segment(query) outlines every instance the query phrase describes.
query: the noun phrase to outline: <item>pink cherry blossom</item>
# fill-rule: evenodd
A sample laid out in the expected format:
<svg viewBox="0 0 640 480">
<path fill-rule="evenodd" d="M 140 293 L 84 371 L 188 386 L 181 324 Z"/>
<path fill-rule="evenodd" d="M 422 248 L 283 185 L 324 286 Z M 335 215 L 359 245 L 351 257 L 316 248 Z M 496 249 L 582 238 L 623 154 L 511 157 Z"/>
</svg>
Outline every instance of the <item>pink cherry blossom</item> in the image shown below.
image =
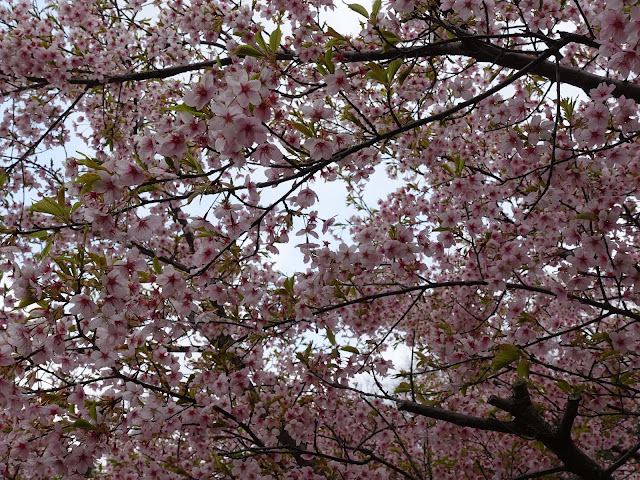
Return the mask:
<svg viewBox="0 0 640 480">
<path fill-rule="evenodd" d="M 325 159 L 329 159 L 333 154 L 333 145 L 329 141 L 321 139 L 310 139 L 305 142 L 305 147 L 309 149 L 310 154 L 310 158 L 314 160 Z"/>
<path fill-rule="evenodd" d="M 170 133 L 169 135 L 165 136 L 160 145 L 158 149 L 158 153 L 165 156 L 177 159 L 181 159 L 187 151 L 187 146 L 184 137 L 178 133 Z"/>
<path fill-rule="evenodd" d="M 622 12 L 615 9 L 607 9 L 599 16 L 600 23 L 602 27 L 605 38 L 610 38 L 617 43 L 623 43 L 626 38 L 626 30 L 628 23 Z"/>
<path fill-rule="evenodd" d="M 133 163 L 127 163 L 118 167 L 119 179 L 123 186 L 130 186 L 137 185 L 144 182 L 146 178 L 146 174 L 141 167 Z"/>
<path fill-rule="evenodd" d="M 157 216 L 151 215 L 143 218 L 139 218 L 131 223 L 129 231 L 130 235 L 135 239 L 139 241 L 146 241 L 151 239 L 160 227 L 163 221 Z"/>
<path fill-rule="evenodd" d="M 640 401 L 640 226 L 639 81 L 640 6 L 621 1 L 501 0 L 385 1 L 346 5 L 356 28 L 348 30 L 335 16 L 335 0 L 182 1 L 72 2 L 18 0 L 1 5 L 0 62 L 0 306 L 0 471 L 5 478 L 37 480 L 223 478 L 321 480 L 327 477 L 353 480 L 570 478 L 638 480 L 637 406 Z"/>
<path fill-rule="evenodd" d="M 242 70 L 235 76 L 228 76 L 227 79 L 228 84 L 236 95 L 235 100 L 241 107 L 246 108 L 249 104 L 256 105 L 260 104 L 262 100 L 259 92 L 261 85 L 260 81 L 254 79 L 250 80 L 246 71 Z"/>
<path fill-rule="evenodd" d="M 95 191 L 99 193 L 103 193 L 105 202 L 109 203 L 113 203 L 121 197 L 122 183 L 118 177 L 110 174 L 104 170 L 100 170 L 98 173 L 100 179 L 93 184 Z"/>
<path fill-rule="evenodd" d="M 86 318 L 91 318 L 95 314 L 97 310 L 97 306 L 88 295 L 84 294 L 75 295 L 71 298 L 71 302 L 75 305 L 70 309 L 70 313 L 77 315 L 79 314 Z"/>
<path fill-rule="evenodd" d="M 344 71 L 339 69 L 333 74 L 329 74 L 325 76 L 325 81 L 327 85 L 326 90 L 327 95 L 335 95 L 341 92 L 345 92 L 349 90 L 350 85 L 347 77 Z"/>
<path fill-rule="evenodd" d="M 257 119 L 253 117 L 241 117 L 235 122 L 233 127 L 234 131 L 234 140 L 243 146 L 250 146 L 256 143 L 263 143 L 266 139 L 266 131 L 261 122 Z"/>
<path fill-rule="evenodd" d="M 307 188 L 300 191 L 295 199 L 295 203 L 299 206 L 303 208 L 309 207 L 315 203 L 318 197 L 316 193 L 312 189 Z"/>
<path fill-rule="evenodd" d="M 270 143 L 263 143 L 257 147 L 255 151 L 252 156 L 256 160 L 263 166 L 268 166 L 272 163 L 278 163 L 283 157 L 282 152 L 274 145 Z"/>
<path fill-rule="evenodd" d="M 185 95 L 184 100 L 185 104 L 195 108 L 198 110 L 202 110 L 207 103 L 212 99 L 216 92 L 216 88 L 214 82 L 214 75 L 207 74 L 202 77 L 199 83 L 193 86 L 192 90 Z"/>
<path fill-rule="evenodd" d="M 609 336 L 611 340 L 612 346 L 614 349 L 624 353 L 628 351 L 634 347 L 635 343 L 633 339 L 625 332 L 621 331 L 622 332 L 610 332 Z"/>
<path fill-rule="evenodd" d="M 167 266 L 164 270 L 162 274 L 157 277 L 156 282 L 162 287 L 162 294 L 165 298 L 168 297 L 174 296 L 184 289 L 186 284 L 181 274 L 175 270 L 172 266 Z"/>
</svg>

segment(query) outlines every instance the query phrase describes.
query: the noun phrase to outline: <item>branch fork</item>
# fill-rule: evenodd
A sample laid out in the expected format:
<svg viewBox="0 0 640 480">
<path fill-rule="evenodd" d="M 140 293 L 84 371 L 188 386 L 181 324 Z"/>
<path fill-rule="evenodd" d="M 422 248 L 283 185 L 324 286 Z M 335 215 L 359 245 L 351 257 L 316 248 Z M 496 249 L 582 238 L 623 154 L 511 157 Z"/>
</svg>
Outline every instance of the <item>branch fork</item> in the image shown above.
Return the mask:
<svg viewBox="0 0 640 480">
<path fill-rule="evenodd" d="M 512 395 L 507 398 L 492 396 L 488 399 L 488 403 L 510 414 L 514 418 L 509 421 L 502 421 L 492 418 L 484 418 L 461 414 L 430 406 L 408 401 L 398 401 L 398 409 L 462 426 L 504 433 L 509 433 L 539 441 L 556 455 L 562 462 L 566 470 L 577 475 L 581 478 L 591 480 L 606 480 L 610 478 L 610 472 L 606 471 L 576 445 L 571 437 L 571 430 L 578 413 L 578 409 L 581 399 L 579 393 L 570 395 L 562 418 L 556 428 L 551 425 L 539 414 L 531 400 L 526 382 L 518 381 L 512 385 Z"/>
</svg>

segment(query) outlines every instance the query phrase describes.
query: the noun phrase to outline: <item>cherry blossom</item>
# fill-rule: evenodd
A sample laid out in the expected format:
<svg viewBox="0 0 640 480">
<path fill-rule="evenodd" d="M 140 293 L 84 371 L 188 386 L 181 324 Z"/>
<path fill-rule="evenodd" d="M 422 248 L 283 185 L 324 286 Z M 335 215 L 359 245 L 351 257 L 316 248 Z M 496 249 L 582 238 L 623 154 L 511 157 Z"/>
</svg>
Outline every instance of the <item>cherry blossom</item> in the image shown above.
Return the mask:
<svg viewBox="0 0 640 480">
<path fill-rule="evenodd" d="M 173 296 L 175 295 L 184 289 L 185 283 L 180 273 L 175 270 L 172 266 L 167 266 L 164 270 L 162 274 L 157 277 L 156 281 L 162 288 L 162 296 L 167 297 Z"/>
<path fill-rule="evenodd" d="M 236 95 L 235 99 L 238 104 L 245 109 L 249 104 L 256 105 L 260 104 L 261 98 L 259 91 L 261 85 L 259 80 L 252 79 L 250 80 L 246 71 L 242 70 L 235 76 L 228 76 L 227 79 L 228 84 Z"/>
<path fill-rule="evenodd" d="M 278 164 L 283 157 L 282 153 L 275 145 L 268 143 L 263 143 L 258 146 L 252 156 L 255 159 L 263 166 L 269 166 L 272 162 Z"/>
<path fill-rule="evenodd" d="M 145 173 L 141 167 L 133 163 L 127 163 L 118 167 L 119 179 L 120 183 L 125 186 L 131 186 L 143 183 L 146 177 Z"/>
<path fill-rule="evenodd" d="M 332 144 L 328 141 L 321 139 L 310 139 L 305 142 L 305 146 L 309 149 L 310 154 L 310 158 L 315 160 L 320 159 L 330 159 L 333 153 L 333 148 Z"/>
<path fill-rule="evenodd" d="M 640 479 L 637 432 L 640 356 L 639 82 L 640 6 L 625 0 L 583 2 L 552 0 L 386 0 L 345 5 L 356 27 L 348 32 L 332 14 L 340 5 L 333 0 L 63 2 L 22 0 L 0 5 L 0 154 L 0 473 L 14 480 L 178 478 L 438 480 L 539 478 Z"/>
<path fill-rule="evenodd" d="M 160 228 L 162 221 L 160 218 L 154 215 L 150 215 L 143 218 L 139 218 L 131 223 L 129 231 L 130 235 L 135 239 L 141 241 L 146 241 L 151 239 L 154 235 L 156 231 Z"/>
<path fill-rule="evenodd" d="M 623 353 L 628 351 L 633 348 L 635 344 L 632 338 L 624 332 L 613 332 L 609 334 L 611 342 L 613 348 Z"/>
<path fill-rule="evenodd" d="M 120 198 L 121 194 L 122 184 L 120 181 L 119 177 L 110 174 L 103 170 L 98 171 L 99 180 L 93 184 L 96 192 L 104 194 L 104 199 L 106 203 L 113 203 Z"/>
<path fill-rule="evenodd" d="M 88 295 L 84 294 L 79 294 L 74 296 L 70 299 L 74 306 L 70 309 L 70 313 L 75 314 L 79 314 L 86 318 L 91 318 L 95 314 L 97 310 L 97 306 L 91 299 Z"/>
<path fill-rule="evenodd" d="M 338 70 L 333 74 L 329 74 L 325 76 L 325 81 L 327 85 L 326 92 L 330 95 L 335 95 L 341 92 L 347 91 L 350 85 L 347 78 L 346 73 L 342 70 Z"/>
<path fill-rule="evenodd" d="M 183 157 L 187 150 L 187 145 L 184 138 L 180 133 L 174 132 L 166 136 L 161 142 L 158 148 L 158 153 L 172 158 L 179 159 Z"/>
<path fill-rule="evenodd" d="M 185 95 L 184 100 L 186 104 L 195 108 L 198 110 L 202 110 L 207 103 L 212 99 L 217 90 L 214 81 L 213 75 L 204 75 L 200 82 L 196 85 L 193 88 L 190 92 Z"/>
</svg>

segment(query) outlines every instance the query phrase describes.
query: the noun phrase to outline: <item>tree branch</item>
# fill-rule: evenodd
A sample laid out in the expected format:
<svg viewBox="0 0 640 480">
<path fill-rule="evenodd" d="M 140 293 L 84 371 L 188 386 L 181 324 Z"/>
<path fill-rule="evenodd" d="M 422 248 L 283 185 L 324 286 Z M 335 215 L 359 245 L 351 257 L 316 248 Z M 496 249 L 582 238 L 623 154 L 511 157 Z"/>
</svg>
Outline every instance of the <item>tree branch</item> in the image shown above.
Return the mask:
<svg viewBox="0 0 640 480">
<path fill-rule="evenodd" d="M 514 417 L 513 423 L 518 434 L 532 437 L 542 443 L 554 453 L 563 463 L 567 470 L 578 475 L 582 478 L 590 480 L 603 480 L 608 478 L 603 469 L 593 460 L 575 445 L 569 434 L 560 434 L 559 431 L 564 432 L 571 416 L 575 417 L 572 410 L 577 409 L 577 403 L 575 399 L 570 397 L 570 401 L 559 429 L 555 429 L 544 420 L 537 411 L 531 401 L 525 381 L 518 381 L 512 387 L 512 396 L 506 399 L 492 396 L 488 399 L 488 403 L 511 413 Z"/>
<path fill-rule="evenodd" d="M 549 475 L 555 473 L 565 472 L 567 468 L 563 467 L 557 467 L 535 472 L 528 473 L 520 475 L 519 476 L 510 478 L 509 480 L 527 480 L 544 476 Z"/>
<path fill-rule="evenodd" d="M 623 454 L 612 464 L 604 471 L 609 477 L 618 469 L 622 466 L 640 450 L 640 441 L 632 447 Z"/>
<path fill-rule="evenodd" d="M 504 433 L 515 433 L 511 426 L 511 422 L 504 422 L 491 418 L 484 418 L 461 414 L 443 409 L 414 402 L 410 401 L 400 401 L 397 405 L 399 410 L 406 411 L 437 420 L 442 420 L 460 426 L 474 428 L 487 431 L 494 431 Z"/>
<path fill-rule="evenodd" d="M 445 55 L 469 57 L 483 63 L 489 63 L 515 70 L 521 70 L 537 58 L 534 52 L 527 52 L 508 50 L 470 36 L 456 40 L 405 48 L 398 48 L 387 51 L 380 50 L 341 52 L 344 63 L 353 63 L 369 61 L 381 61 L 399 58 L 423 58 Z M 587 72 L 578 68 L 563 66 L 547 60 L 542 60 L 534 65 L 528 72 L 548 79 L 577 87 L 587 92 L 602 83 L 615 86 L 612 96 L 631 98 L 640 104 L 640 85 Z M 212 60 L 148 71 L 112 75 L 100 80 L 74 77 L 69 80 L 70 84 L 92 87 L 108 84 L 166 78 L 219 65 L 226 66 L 233 63 L 233 59 L 229 57 L 218 60 Z M 556 49 L 570 43 L 581 43 L 595 48 L 598 44 L 593 40 L 586 41 L 584 36 L 562 33 Z M 286 52 L 280 52 L 275 55 L 275 61 L 289 61 L 298 60 L 297 54 Z M 27 77 L 31 81 L 42 86 L 48 83 L 47 79 L 36 77 Z"/>
<path fill-rule="evenodd" d="M 571 394 L 568 398 L 568 402 L 562 419 L 557 429 L 557 434 L 561 439 L 563 438 L 569 441 L 572 427 L 578 412 L 578 408 L 581 400 L 581 394 Z"/>
<path fill-rule="evenodd" d="M 564 465 L 566 471 L 573 473 L 586 480 L 605 480 L 610 478 L 612 466 L 606 471 L 580 449 L 576 445 L 571 438 L 570 433 L 571 426 L 576 416 L 580 399 L 579 395 L 571 395 L 562 420 L 557 428 L 553 428 L 540 415 L 531 401 L 526 382 L 518 381 L 512 385 L 512 395 L 507 398 L 492 396 L 488 399 L 488 403 L 510 413 L 514 419 L 506 423 L 495 419 L 488 419 L 460 414 L 442 409 L 407 401 L 398 402 L 398 409 L 418 414 L 430 418 L 441 420 L 461 426 L 475 428 L 482 430 L 510 433 L 540 441 L 560 459 Z"/>
</svg>

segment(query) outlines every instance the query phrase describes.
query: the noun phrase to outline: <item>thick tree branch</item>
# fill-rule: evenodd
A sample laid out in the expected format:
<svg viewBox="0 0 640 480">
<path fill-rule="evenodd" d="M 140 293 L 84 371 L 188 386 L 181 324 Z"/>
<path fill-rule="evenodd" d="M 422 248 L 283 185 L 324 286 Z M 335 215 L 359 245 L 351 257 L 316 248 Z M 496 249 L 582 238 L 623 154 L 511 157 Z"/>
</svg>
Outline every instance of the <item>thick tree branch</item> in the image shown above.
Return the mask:
<svg viewBox="0 0 640 480">
<path fill-rule="evenodd" d="M 514 418 L 513 423 L 518 434 L 535 438 L 556 454 L 570 472 L 574 473 L 585 479 L 594 480 L 604 479 L 608 477 L 599 465 L 575 445 L 566 429 L 569 423 L 572 423 L 577 411 L 577 402 L 574 396 L 570 397 L 570 401 L 559 429 L 555 429 L 544 420 L 537 411 L 531 401 L 525 381 L 518 381 L 512 387 L 513 391 L 512 396 L 506 399 L 492 396 L 488 399 L 488 403 L 512 414 Z"/>
<path fill-rule="evenodd" d="M 423 291 L 440 288 L 464 287 L 479 286 L 489 286 L 488 282 L 483 280 L 465 280 L 465 281 L 431 282 L 424 285 L 419 285 L 401 288 L 364 296 L 337 304 L 331 305 L 316 309 L 312 314 L 317 315 L 351 305 L 370 302 L 375 299 L 418 291 Z M 635 320 L 640 321 L 640 314 L 636 313 L 631 310 L 616 307 L 605 301 L 598 301 L 572 294 L 567 294 L 568 298 L 577 302 L 597 308 L 612 314 L 618 314 Z M 506 283 L 506 290 L 521 290 L 538 293 L 555 297 L 558 296 L 552 290 L 541 287 L 519 283 Z"/>
<path fill-rule="evenodd" d="M 577 394 L 571 394 L 568 398 L 568 402 L 563 416 L 557 430 L 557 434 L 562 440 L 563 438 L 567 441 L 571 440 L 570 436 L 572 427 L 578 412 L 578 408 L 581 400 L 581 395 Z"/>
<path fill-rule="evenodd" d="M 565 472 L 567 468 L 561 467 L 552 468 L 535 472 L 528 473 L 520 475 L 519 476 L 510 478 L 509 480 L 527 480 L 541 477 L 555 473 Z"/>
<path fill-rule="evenodd" d="M 534 52 L 515 51 L 502 48 L 470 36 L 454 41 L 442 42 L 415 47 L 393 49 L 386 51 L 381 50 L 341 52 L 343 62 L 350 63 L 391 60 L 397 58 L 425 58 L 446 55 L 473 58 L 479 62 L 495 64 L 513 70 L 521 70 L 537 58 Z M 577 87 L 586 92 L 602 83 L 615 86 L 612 96 L 631 98 L 640 104 L 640 85 L 587 72 L 582 69 L 559 65 L 552 61 L 543 60 L 536 63 L 528 72 L 548 79 Z M 212 60 L 148 71 L 112 75 L 100 80 L 75 77 L 69 80 L 70 84 L 82 85 L 93 87 L 107 84 L 167 78 L 181 74 L 209 68 L 219 64 L 225 66 L 233 63 L 232 57 L 218 60 Z M 583 37 L 565 33 L 557 43 L 559 48 L 569 43 L 582 43 L 594 47 L 598 44 L 592 40 L 587 43 Z M 280 52 L 275 55 L 276 61 L 292 61 L 298 59 L 294 53 Z M 43 86 L 48 83 L 45 78 L 29 77 L 28 80 Z"/>
<path fill-rule="evenodd" d="M 640 449 L 640 441 L 632 447 L 621 455 L 618 459 L 605 470 L 605 473 L 610 476 L 618 469 L 624 465 L 631 458 L 635 456 Z"/>
<path fill-rule="evenodd" d="M 427 417 L 448 422 L 459 426 L 479 429 L 489 431 L 494 431 L 504 433 L 515 433 L 511 426 L 511 422 L 502 422 L 498 420 L 490 418 L 487 419 L 458 413 L 439 408 L 410 401 L 402 401 L 397 404 L 399 410 L 406 411 Z"/>
<path fill-rule="evenodd" d="M 518 381 L 512 387 L 513 394 L 507 398 L 492 396 L 488 399 L 488 403 L 512 414 L 513 420 L 504 422 L 494 419 L 488 419 L 460 414 L 438 408 L 407 401 L 398 402 L 398 409 L 418 414 L 430 418 L 441 420 L 461 426 L 505 433 L 511 433 L 524 437 L 532 438 L 539 441 L 555 454 L 564 464 L 566 471 L 573 473 L 586 480 L 605 480 L 610 478 L 610 471 L 606 471 L 580 449 L 576 445 L 571 438 L 570 430 L 577 413 L 580 397 L 576 395 L 570 395 L 566 410 L 558 428 L 554 428 L 544 420 L 533 405 L 525 381 Z"/>
</svg>

